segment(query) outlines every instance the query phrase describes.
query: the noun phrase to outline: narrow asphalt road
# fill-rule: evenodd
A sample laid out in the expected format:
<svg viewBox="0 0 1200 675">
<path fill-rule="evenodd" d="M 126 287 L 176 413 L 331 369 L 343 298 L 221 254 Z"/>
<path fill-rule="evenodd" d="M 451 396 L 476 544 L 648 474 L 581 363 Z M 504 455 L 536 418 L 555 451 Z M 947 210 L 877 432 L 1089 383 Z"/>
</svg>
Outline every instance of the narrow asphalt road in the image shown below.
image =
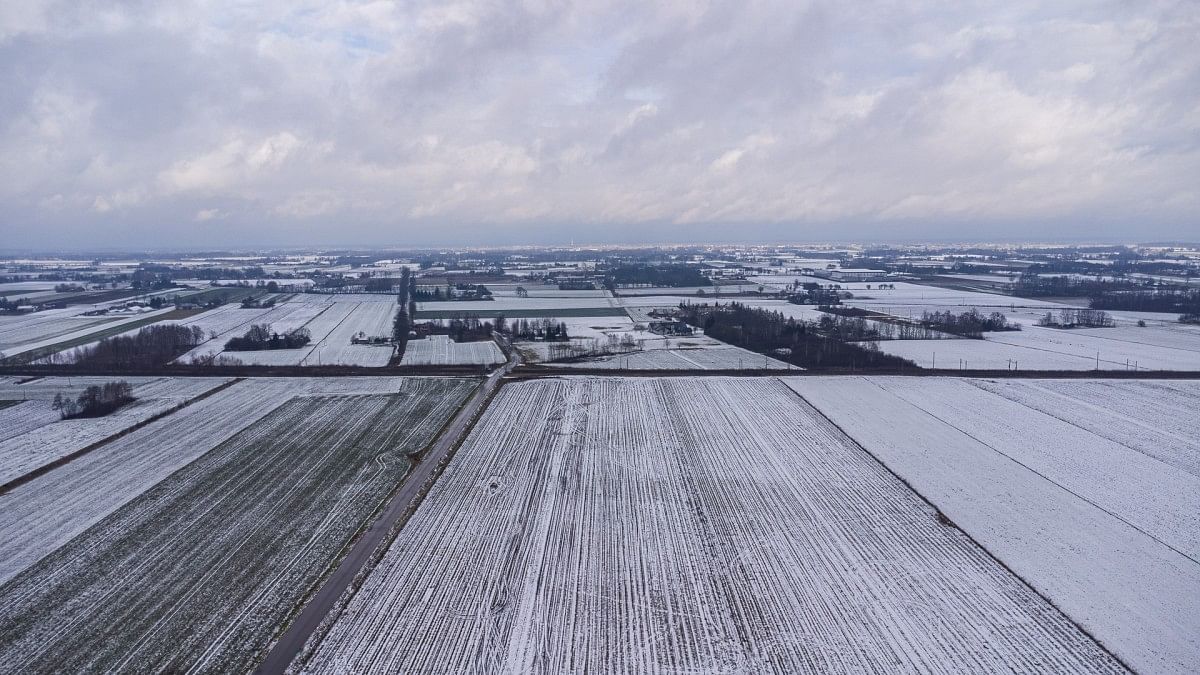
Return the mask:
<svg viewBox="0 0 1200 675">
<path fill-rule="evenodd" d="M 428 487 L 439 468 L 448 460 L 451 453 L 507 374 L 521 362 L 517 350 L 505 349 L 509 354 L 508 362 L 489 376 L 475 391 L 420 459 L 380 515 L 357 541 L 273 647 L 255 672 L 264 675 L 276 675 L 285 671 L 340 598 L 414 501 Z"/>
</svg>

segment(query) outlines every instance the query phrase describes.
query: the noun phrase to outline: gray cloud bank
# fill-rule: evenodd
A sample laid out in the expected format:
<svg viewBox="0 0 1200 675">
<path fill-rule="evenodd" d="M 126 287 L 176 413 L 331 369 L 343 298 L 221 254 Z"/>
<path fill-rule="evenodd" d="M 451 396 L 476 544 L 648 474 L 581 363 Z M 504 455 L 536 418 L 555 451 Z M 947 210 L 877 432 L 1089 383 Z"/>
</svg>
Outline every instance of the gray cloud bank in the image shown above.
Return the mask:
<svg viewBox="0 0 1200 675">
<path fill-rule="evenodd" d="M 46 247 L 347 243 L 411 245 L 515 242 L 974 238 L 1200 239 L 1200 3 L 1194 2 L 755 2 L 221 2 L 29 2 L 0 4 L 0 245 Z"/>
</svg>

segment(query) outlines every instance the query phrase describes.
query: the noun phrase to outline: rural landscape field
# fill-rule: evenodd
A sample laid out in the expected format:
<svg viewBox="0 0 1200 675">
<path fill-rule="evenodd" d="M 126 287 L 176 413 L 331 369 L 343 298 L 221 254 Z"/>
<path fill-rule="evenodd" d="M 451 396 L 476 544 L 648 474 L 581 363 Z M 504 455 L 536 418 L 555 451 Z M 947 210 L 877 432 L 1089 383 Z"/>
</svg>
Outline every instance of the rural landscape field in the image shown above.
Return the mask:
<svg viewBox="0 0 1200 675">
<path fill-rule="evenodd" d="M 427 673 L 454 672 L 1087 672 L 1190 673 L 1200 664 L 1200 332 L 1200 252 L 1192 249 L 1002 249 L 984 258 L 954 250 L 904 249 L 870 255 L 857 248 L 734 248 L 696 249 L 399 252 L 132 261 L 12 260 L 0 296 L 8 299 L 0 329 L 0 672 Z M 1114 275 L 1111 258 L 1147 260 Z"/>
</svg>

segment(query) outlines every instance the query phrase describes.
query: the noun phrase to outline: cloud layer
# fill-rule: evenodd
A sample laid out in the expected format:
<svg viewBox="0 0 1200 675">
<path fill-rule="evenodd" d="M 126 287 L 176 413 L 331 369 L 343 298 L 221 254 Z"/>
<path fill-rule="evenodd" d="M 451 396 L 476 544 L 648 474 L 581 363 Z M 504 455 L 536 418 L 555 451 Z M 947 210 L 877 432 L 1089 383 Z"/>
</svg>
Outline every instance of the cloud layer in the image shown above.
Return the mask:
<svg viewBox="0 0 1200 675">
<path fill-rule="evenodd" d="M 0 6 L 0 213 L 7 247 L 360 243 L 407 245 L 517 242 L 974 238 L 1200 239 L 1200 5 L 1194 2 L 785 2 L 480 2 L 19 2 Z"/>
</svg>

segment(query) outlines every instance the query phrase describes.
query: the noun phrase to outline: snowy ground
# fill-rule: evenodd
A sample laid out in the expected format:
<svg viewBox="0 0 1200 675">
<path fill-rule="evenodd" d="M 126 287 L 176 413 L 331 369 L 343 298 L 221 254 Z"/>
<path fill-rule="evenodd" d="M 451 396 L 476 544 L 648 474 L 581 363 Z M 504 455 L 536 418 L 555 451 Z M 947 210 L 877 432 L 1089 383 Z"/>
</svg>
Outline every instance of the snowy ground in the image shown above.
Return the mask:
<svg viewBox="0 0 1200 675">
<path fill-rule="evenodd" d="M 1073 624 L 956 529 L 940 524 L 933 509 L 776 379 L 563 378 L 507 385 L 500 393 L 420 507 L 307 662 L 307 672 L 1048 672 L 1121 672 L 1121 667 Z"/>
<path fill-rule="evenodd" d="M 792 378 L 786 382 L 990 551 L 1139 672 L 1191 673 L 1200 657 L 1200 435 L 1194 421 L 1200 417 L 1200 386 L 1195 382 L 968 380 L 917 378 Z"/>
<path fill-rule="evenodd" d="M 508 317 L 521 317 L 523 311 L 564 310 L 573 309 L 610 308 L 617 306 L 614 299 L 605 295 L 596 295 L 592 292 L 582 296 L 554 294 L 540 294 L 536 296 L 531 292 L 529 298 L 508 297 L 502 296 L 490 301 L 461 301 L 417 302 L 418 315 L 425 312 L 431 313 L 458 312 L 463 313 L 504 311 Z"/>
<path fill-rule="evenodd" d="M 1022 330 L 986 333 L 984 340 L 885 340 L 878 343 L 881 350 L 912 360 L 920 366 L 942 368 L 964 367 L 974 369 L 1069 370 L 1153 370 L 1200 370 L 1200 328 L 1170 323 L 1141 328 L 1134 326 L 1067 330 L 1025 325 Z"/>
<path fill-rule="evenodd" d="M 387 395 L 296 396 L 263 417 L 261 408 L 252 412 L 256 422 L 226 439 L 8 580 L 0 589 L 0 672 L 76 672 L 141 670 L 148 664 L 162 671 L 248 672 L 285 622 L 407 472 L 406 453 L 422 448 L 475 384 L 468 380 L 414 378 L 392 382 L 401 392 Z M 183 461 L 196 451 L 185 445 L 173 448 L 178 455 L 164 463 Z M 136 451 L 126 451 L 127 468 L 137 467 Z M 21 492 L 21 498 L 38 500 L 42 493 Z M 218 440 L 212 436 L 192 440 L 205 444 Z M 276 392 L 264 391 L 269 403 Z M 165 475 L 155 462 L 153 473 Z"/>
<path fill-rule="evenodd" d="M 51 346 L 67 341 L 82 338 L 96 332 L 143 320 L 148 317 L 159 316 L 172 311 L 172 307 L 135 314 L 112 316 L 81 316 L 86 308 L 73 307 L 60 310 L 50 310 L 22 316 L 4 316 L 0 319 L 15 319 L 19 321 L 0 321 L 0 353 L 8 357 Z"/>
<path fill-rule="evenodd" d="M 493 341 L 468 342 L 458 343 L 443 335 L 431 335 L 422 339 L 408 340 L 401 365 L 470 365 L 474 364 L 487 365 L 505 362 L 504 354 Z"/>
<path fill-rule="evenodd" d="M 246 364 L 261 365 L 357 365 L 373 367 L 386 366 L 393 351 L 389 345 L 352 344 L 351 339 L 361 332 L 368 337 L 391 335 L 393 319 L 398 306 L 394 296 L 374 294 L 298 294 L 293 298 L 270 309 L 242 309 L 236 305 L 226 305 L 180 323 L 197 325 L 216 336 L 176 360 L 185 363 L 195 358 L 222 353 Z M 282 333 L 302 326 L 310 331 L 312 342 L 302 349 L 225 352 L 223 347 L 231 338 L 243 335 L 252 324 L 270 323 L 274 331 Z"/>
<path fill-rule="evenodd" d="M 552 362 L 546 365 L 566 367 L 603 368 L 630 370 L 655 370 L 659 369 L 680 370 L 696 369 L 707 370 L 760 369 L 790 369 L 789 364 L 735 346 L 719 343 L 715 346 L 674 347 L 670 348 L 660 346 L 656 348 L 562 363 Z M 688 338 L 678 338 L 673 344 L 696 343 Z M 700 340 L 709 340 L 701 336 Z"/>
<path fill-rule="evenodd" d="M 220 378 L 184 378 L 173 380 L 160 378 L 133 388 L 136 401 L 102 417 L 61 420 L 46 398 L 27 402 L 18 408 L 28 410 L 30 416 L 16 425 L 25 431 L 16 434 L 0 433 L 0 486 L 28 473 L 185 403 L 227 381 Z M 44 397 L 52 389 L 69 397 L 75 396 L 84 387 L 68 380 L 79 379 L 95 383 L 110 382 L 115 378 L 46 378 L 34 382 L 30 392 L 19 392 L 29 398 L 40 395 Z M 2 388 L 18 393 L 20 389 L 31 385 L 18 385 Z M 0 410 L 0 418 L 13 409 Z M 31 427 L 30 420 L 42 422 Z"/>
</svg>

